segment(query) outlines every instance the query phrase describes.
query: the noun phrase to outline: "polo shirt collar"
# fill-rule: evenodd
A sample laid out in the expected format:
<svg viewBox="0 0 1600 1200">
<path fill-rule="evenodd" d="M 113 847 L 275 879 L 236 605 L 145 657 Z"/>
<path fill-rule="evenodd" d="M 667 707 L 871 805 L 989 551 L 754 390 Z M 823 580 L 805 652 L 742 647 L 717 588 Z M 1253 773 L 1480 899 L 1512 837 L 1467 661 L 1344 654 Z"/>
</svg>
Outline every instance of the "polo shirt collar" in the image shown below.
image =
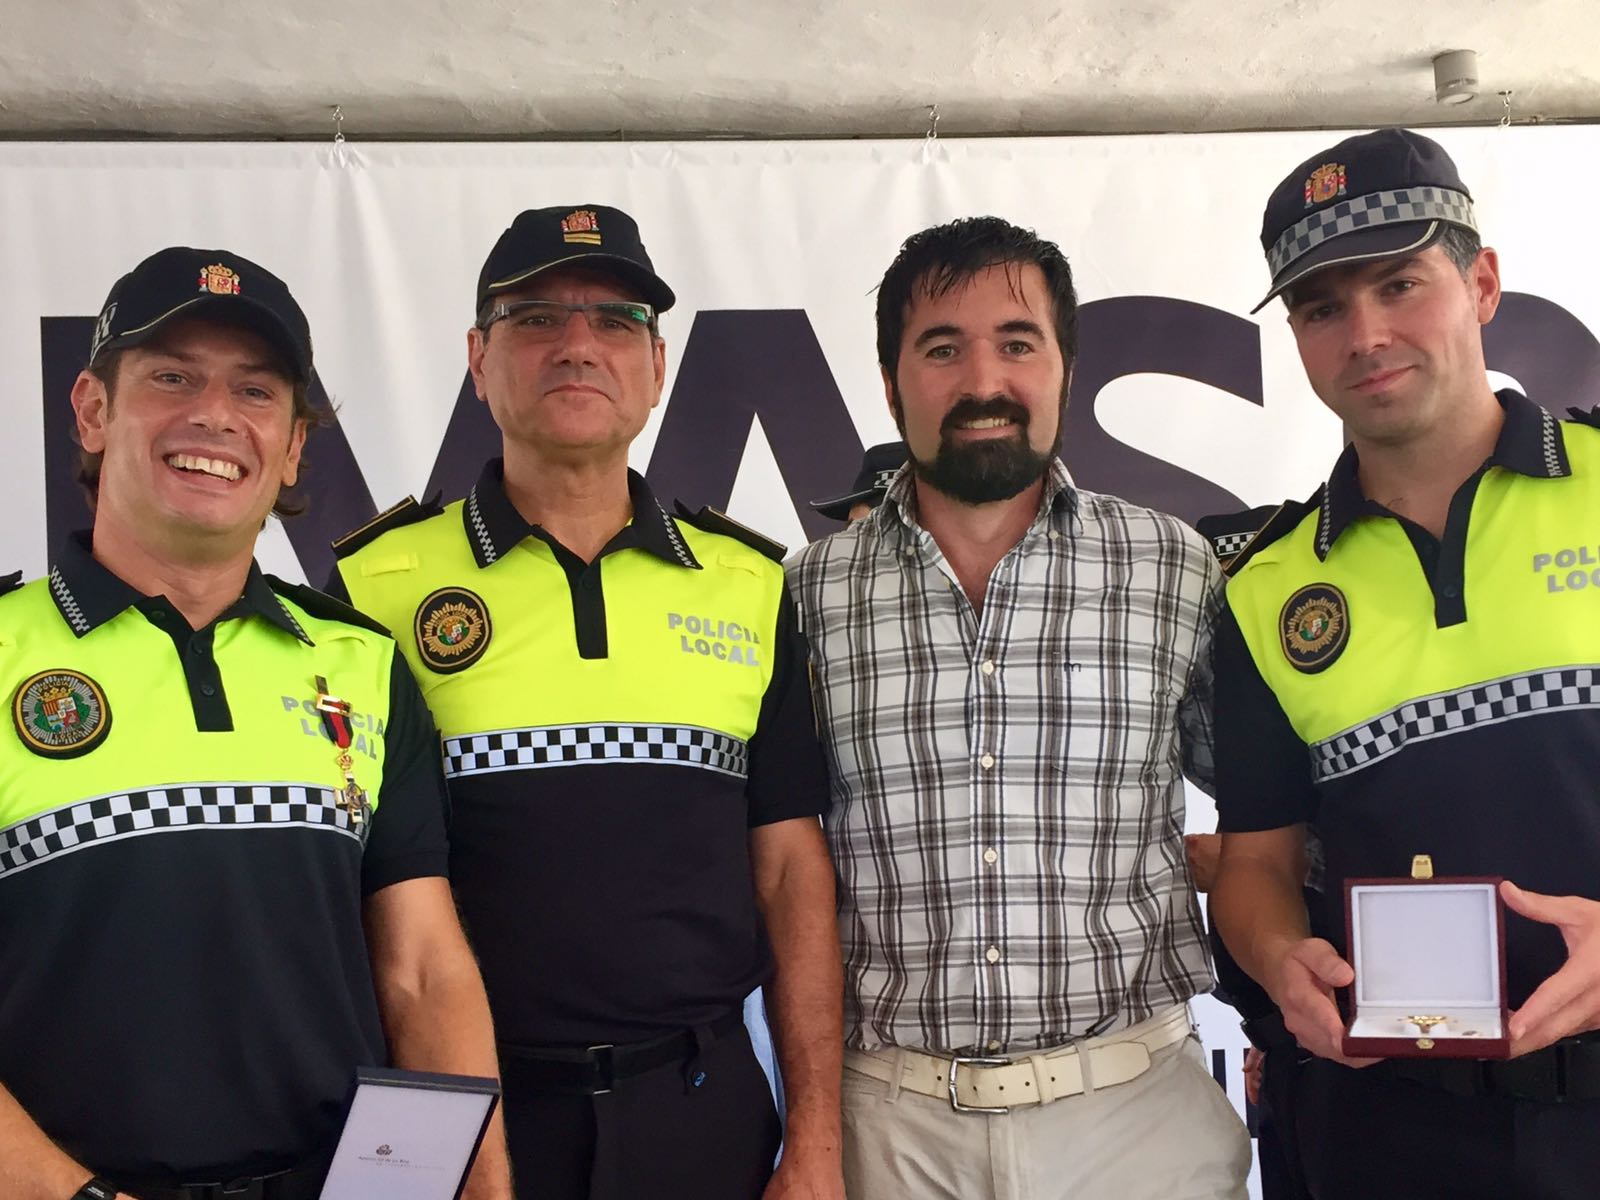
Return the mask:
<svg viewBox="0 0 1600 1200">
<path fill-rule="evenodd" d="M 51 567 L 48 578 L 51 595 L 64 621 L 77 637 L 82 638 L 132 606 L 145 613 L 166 598 L 146 596 L 93 557 L 91 534 L 83 530 L 66 537 Z M 218 621 L 256 615 L 308 645 L 314 644 L 291 612 L 285 606 L 253 559 L 240 598 L 219 617 Z"/>
<path fill-rule="evenodd" d="M 488 461 L 462 507 L 463 526 L 479 568 L 490 566 L 531 535 L 554 545 L 555 539 L 540 526 L 527 521 L 514 506 L 505 491 L 503 458 Z M 632 546 L 642 549 L 670 564 L 698 570 L 702 569 L 672 518 L 660 504 L 642 475 L 630 469 L 628 473 L 628 488 L 633 514 L 631 522 L 608 545 L 608 550 Z"/>
<path fill-rule="evenodd" d="M 1499 467 L 1530 478 L 1551 479 L 1568 477 L 1572 473 L 1559 421 L 1545 409 L 1514 390 L 1507 389 L 1495 394 L 1506 415 L 1496 444 L 1485 466 Z M 1372 502 L 1363 494 L 1358 477 L 1358 457 L 1353 443 L 1343 450 L 1323 490 L 1315 548 L 1319 559 L 1325 559 L 1338 538 L 1359 516 L 1374 512 Z"/>
</svg>

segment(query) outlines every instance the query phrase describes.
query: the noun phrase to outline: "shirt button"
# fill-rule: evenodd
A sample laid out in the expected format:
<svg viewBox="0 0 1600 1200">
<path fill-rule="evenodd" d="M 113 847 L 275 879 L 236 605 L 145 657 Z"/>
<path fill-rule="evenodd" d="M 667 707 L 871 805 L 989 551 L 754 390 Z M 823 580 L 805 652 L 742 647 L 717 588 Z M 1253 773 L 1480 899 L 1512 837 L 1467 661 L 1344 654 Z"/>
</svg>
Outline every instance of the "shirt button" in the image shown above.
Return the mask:
<svg viewBox="0 0 1600 1200">
<path fill-rule="evenodd" d="M 216 696 L 216 688 L 210 684 L 203 684 L 200 689 L 202 695 L 208 698 Z"/>
<path fill-rule="evenodd" d="M 984 850 L 982 856 L 984 863 L 992 865 L 998 861 L 998 853 L 992 846 Z"/>
<path fill-rule="evenodd" d="M 598 580 L 596 576 L 592 575 L 584 575 L 581 586 L 585 590 L 593 592 L 598 586 Z"/>
<path fill-rule="evenodd" d="M 167 614 L 164 609 L 158 608 L 150 610 L 150 619 L 157 622 L 165 621 Z"/>
<path fill-rule="evenodd" d="M 993 660 L 987 660 L 982 663 L 981 668 L 982 673 L 987 676 L 992 676 L 995 672 L 996 668 Z"/>
<path fill-rule="evenodd" d="M 997 1040 L 992 1040 L 987 1043 L 988 1050 L 992 1052 L 996 1052 L 1000 1050 L 1002 1046 L 1001 1042 Z"/>
<path fill-rule="evenodd" d="M 989 769 L 993 767 L 995 763 L 994 756 L 985 752 L 980 759 L 981 766 L 985 769 Z"/>
<path fill-rule="evenodd" d="M 1454 599 L 1460 595 L 1460 589 L 1458 585 L 1452 583 L 1446 585 L 1443 589 L 1443 595 L 1448 598 Z"/>
<path fill-rule="evenodd" d="M 990 946 L 985 953 L 985 958 L 990 964 L 994 964 L 998 962 L 1000 958 L 1000 951 L 996 946 Z"/>
</svg>

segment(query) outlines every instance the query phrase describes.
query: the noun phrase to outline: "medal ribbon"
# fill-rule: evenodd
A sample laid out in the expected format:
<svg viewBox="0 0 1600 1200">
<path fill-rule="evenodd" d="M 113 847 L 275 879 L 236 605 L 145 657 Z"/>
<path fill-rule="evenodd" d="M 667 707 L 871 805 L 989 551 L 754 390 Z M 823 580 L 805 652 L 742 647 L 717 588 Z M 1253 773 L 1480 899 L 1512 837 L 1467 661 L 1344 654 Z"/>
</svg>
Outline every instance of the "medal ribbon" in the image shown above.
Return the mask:
<svg viewBox="0 0 1600 1200">
<path fill-rule="evenodd" d="M 357 784 L 353 771 L 354 762 L 349 750 L 352 743 L 352 733 L 350 724 L 351 704 L 332 695 L 329 691 L 325 677 L 315 676 L 316 694 L 315 707 L 321 716 L 324 728 L 339 750 L 336 763 L 345 781 L 345 786 L 339 793 L 340 805 L 349 815 L 352 825 L 359 828 L 364 820 L 365 791 Z"/>
<path fill-rule="evenodd" d="M 351 704 L 330 694 L 326 678 L 318 675 L 315 679 L 317 691 L 315 707 L 321 715 L 323 726 L 332 741 L 342 750 L 348 749 L 353 741 L 349 718 L 352 708 Z"/>
</svg>

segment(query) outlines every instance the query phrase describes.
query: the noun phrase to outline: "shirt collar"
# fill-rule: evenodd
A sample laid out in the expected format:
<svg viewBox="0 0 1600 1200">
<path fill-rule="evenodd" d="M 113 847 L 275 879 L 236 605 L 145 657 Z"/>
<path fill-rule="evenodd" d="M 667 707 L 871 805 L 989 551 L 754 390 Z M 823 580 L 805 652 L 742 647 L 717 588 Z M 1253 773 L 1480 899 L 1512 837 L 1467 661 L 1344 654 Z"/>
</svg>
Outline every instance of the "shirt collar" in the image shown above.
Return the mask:
<svg viewBox="0 0 1600 1200">
<path fill-rule="evenodd" d="M 1486 465 L 1499 467 L 1533 479 L 1567 478 L 1572 472 L 1558 420 L 1542 407 L 1509 388 L 1496 394 L 1504 412 L 1504 421 L 1495 446 Z M 1373 511 L 1372 503 L 1362 492 L 1358 476 L 1358 457 L 1353 443 L 1343 450 L 1323 490 L 1315 549 L 1320 560 L 1326 558 L 1336 540 L 1357 517 Z"/>
<path fill-rule="evenodd" d="M 527 521 L 511 502 L 505 490 L 503 458 L 488 461 L 462 507 L 463 526 L 479 568 L 491 566 L 530 535 L 549 542 L 555 541 L 543 528 Z M 702 568 L 682 536 L 674 520 L 659 503 L 642 474 L 628 470 L 628 490 L 633 513 L 631 522 L 608 544 L 607 551 L 632 546 L 643 549 L 670 564 L 696 570 Z"/>
<path fill-rule="evenodd" d="M 77 531 L 66 538 L 51 567 L 48 578 L 51 595 L 64 621 L 80 639 L 132 606 L 147 613 L 166 598 L 147 596 L 119 577 L 93 557 L 91 534 Z M 308 645 L 314 644 L 291 612 L 285 606 L 253 559 L 240 598 L 217 619 L 222 620 L 257 615 Z"/>
<path fill-rule="evenodd" d="M 1069 523 L 1077 522 L 1077 506 L 1075 485 L 1069 471 L 1059 457 L 1052 456 L 1046 471 L 1039 510 L 1024 540 L 1040 531 L 1045 524 L 1058 517 Z M 877 528 L 883 532 L 896 523 L 912 534 L 927 537 L 917 518 L 916 492 L 912 467 L 909 462 L 900 468 L 890 483 L 884 501 L 866 518 L 878 522 Z"/>
</svg>

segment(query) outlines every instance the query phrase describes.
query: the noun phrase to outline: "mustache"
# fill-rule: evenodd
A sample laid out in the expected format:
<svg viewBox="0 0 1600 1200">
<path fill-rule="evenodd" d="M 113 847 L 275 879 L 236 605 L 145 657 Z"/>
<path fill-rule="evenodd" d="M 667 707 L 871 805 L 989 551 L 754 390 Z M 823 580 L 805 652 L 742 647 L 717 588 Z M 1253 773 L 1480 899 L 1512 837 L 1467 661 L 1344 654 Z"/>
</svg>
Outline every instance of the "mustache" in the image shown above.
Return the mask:
<svg viewBox="0 0 1600 1200">
<path fill-rule="evenodd" d="M 1003 418 L 1016 422 L 1025 432 L 1029 424 L 1029 414 L 1027 409 L 1007 396 L 998 395 L 985 399 L 969 396 L 961 398 L 948 412 L 941 423 L 941 435 L 950 433 L 960 425 L 969 421 L 996 418 Z"/>
</svg>

